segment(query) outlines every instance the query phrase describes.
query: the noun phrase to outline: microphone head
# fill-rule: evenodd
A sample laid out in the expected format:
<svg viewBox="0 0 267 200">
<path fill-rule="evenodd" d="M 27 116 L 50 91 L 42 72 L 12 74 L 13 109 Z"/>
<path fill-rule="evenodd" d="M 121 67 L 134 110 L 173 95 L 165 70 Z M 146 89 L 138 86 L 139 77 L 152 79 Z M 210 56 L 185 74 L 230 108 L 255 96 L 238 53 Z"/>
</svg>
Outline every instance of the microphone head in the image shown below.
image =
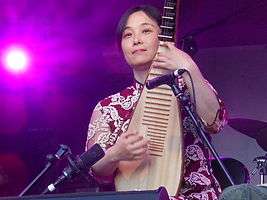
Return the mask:
<svg viewBox="0 0 267 200">
<path fill-rule="evenodd" d="M 61 159 L 65 157 L 67 155 L 71 153 L 71 151 L 69 147 L 67 145 L 61 144 L 59 149 L 54 155 L 57 159 Z"/>
<path fill-rule="evenodd" d="M 147 89 L 149 90 L 153 89 L 151 86 L 150 82 L 148 80 L 145 84 Z"/>
<path fill-rule="evenodd" d="M 174 76 L 176 77 L 180 76 L 188 70 L 182 68 L 180 69 L 178 69 L 173 72 Z"/>
<path fill-rule="evenodd" d="M 80 156 L 77 160 L 78 160 L 77 164 L 79 169 L 82 170 L 87 170 L 98 161 L 102 158 L 104 157 L 105 153 L 103 149 L 101 148 L 99 144 L 94 144 L 94 145 Z"/>
<path fill-rule="evenodd" d="M 162 76 L 157 77 L 147 81 L 146 84 L 146 88 L 149 90 L 153 89 L 161 85 L 166 84 L 170 84 L 174 81 L 174 77 L 175 78 L 173 73 L 169 73 L 171 74 L 166 74 Z"/>
</svg>

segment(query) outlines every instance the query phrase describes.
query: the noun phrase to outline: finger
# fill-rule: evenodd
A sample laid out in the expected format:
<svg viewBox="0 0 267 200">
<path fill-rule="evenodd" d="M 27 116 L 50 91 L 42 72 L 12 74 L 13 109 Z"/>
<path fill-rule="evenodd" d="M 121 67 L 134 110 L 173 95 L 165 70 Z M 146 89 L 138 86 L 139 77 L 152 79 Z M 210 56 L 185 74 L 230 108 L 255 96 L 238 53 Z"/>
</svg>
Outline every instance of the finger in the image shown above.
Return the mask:
<svg viewBox="0 0 267 200">
<path fill-rule="evenodd" d="M 137 135 L 137 132 L 127 131 L 121 135 L 123 136 L 123 137 L 127 139 L 127 138 L 132 136 Z"/>
<path fill-rule="evenodd" d="M 159 46 L 166 47 L 167 47 L 167 42 L 165 41 L 160 41 L 159 44 Z"/>
<path fill-rule="evenodd" d="M 144 141 L 137 142 L 133 144 L 129 145 L 129 149 L 132 151 L 134 151 L 140 149 L 147 149 L 148 147 L 148 142 L 143 140 Z"/>
<path fill-rule="evenodd" d="M 176 49 L 175 44 L 171 42 L 166 42 L 165 44 L 167 47 L 168 48 L 171 50 Z"/>
<path fill-rule="evenodd" d="M 158 55 L 157 54 L 153 60 L 159 62 L 167 62 L 168 60 L 168 59 L 165 55 L 159 54 Z"/>
<path fill-rule="evenodd" d="M 129 135 L 126 140 L 127 140 L 127 144 L 134 144 L 142 140 L 143 140 L 143 136 L 139 134 L 132 134 L 134 135 Z"/>
<path fill-rule="evenodd" d="M 167 68 L 167 66 L 166 62 L 162 62 L 154 61 L 153 60 L 152 67 L 160 67 Z"/>
<path fill-rule="evenodd" d="M 147 156 L 145 154 L 141 156 L 132 157 L 134 158 L 131 160 L 145 160 L 143 159 Z"/>
<path fill-rule="evenodd" d="M 166 41 L 160 41 L 160 44 L 159 45 L 163 47 L 166 47 L 170 49 L 176 48 L 175 45 L 175 43 Z"/>
<path fill-rule="evenodd" d="M 144 139 L 141 140 L 136 142 L 129 145 L 130 150 L 147 149 L 148 145 L 148 140 Z"/>
<path fill-rule="evenodd" d="M 133 156 L 133 160 L 141 160 L 145 158 L 148 154 L 147 151 L 143 152 L 143 153 Z"/>
<path fill-rule="evenodd" d="M 133 151 L 132 152 L 133 155 L 136 156 L 141 156 L 141 155 L 146 153 L 147 149 L 148 148 L 140 148 L 138 149 L 137 149 Z"/>
</svg>

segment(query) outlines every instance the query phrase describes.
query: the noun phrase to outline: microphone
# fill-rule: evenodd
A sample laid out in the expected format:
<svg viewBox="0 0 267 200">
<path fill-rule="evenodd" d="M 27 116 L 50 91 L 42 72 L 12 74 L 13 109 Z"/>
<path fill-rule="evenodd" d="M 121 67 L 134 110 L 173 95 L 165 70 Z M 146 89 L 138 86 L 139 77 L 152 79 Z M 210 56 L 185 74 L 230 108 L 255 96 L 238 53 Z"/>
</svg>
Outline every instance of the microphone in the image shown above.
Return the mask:
<svg viewBox="0 0 267 200">
<path fill-rule="evenodd" d="M 42 194 L 46 194 L 47 192 L 51 192 L 55 190 L 57 185 L 68 179 L 72 178 L 74 176 L 89 170 L 91 167 L 93 165 L 102 158 L 103 158 L 105 154 L 103 149 L 101 148 L 99 144 L 94 144 L 90 149 L 85 152 L 80 156 L 76 156 L 78 157 L 74 160 L 72 158 L 68 157 L 69 162 L 69 166 L 65 168 L 64 169 L 61 176 L 59 176 L 55 182 L 49 185 L 48 186 L 42 193 Z"/>
<path fill-rule="evenodd" d="M 172 84 L 176 77 L 177 77 L 183 74 L 186 70 L 187 69 L 178 69 L 172 72 L 173 73 L 168 74 L 158 77 L 155 78 L 147 81 L 146 84 L 147 89 L 149 89 L 150 90 L 155 88 L 161 85 L 166 84 Z"/>
</svg>

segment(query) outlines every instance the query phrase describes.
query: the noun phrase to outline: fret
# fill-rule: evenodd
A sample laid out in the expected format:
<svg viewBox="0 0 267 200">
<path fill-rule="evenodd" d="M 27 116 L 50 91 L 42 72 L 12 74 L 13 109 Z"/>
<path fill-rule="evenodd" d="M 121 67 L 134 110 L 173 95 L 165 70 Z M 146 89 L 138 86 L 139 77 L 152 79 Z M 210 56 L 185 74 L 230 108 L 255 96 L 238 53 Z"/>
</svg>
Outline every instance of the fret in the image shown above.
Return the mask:
<svg viewBox="0 0 267 200">
<path fill-rule="evenodd" d="M 162 32 L 161 31 L 161 35 L 172 37 L 174 36 L 174 32 L 175 28 L 169 29 L 165 28 L 161 28 Z"/>
<path fill-rule="evenodd" d="M 168 118 L 159 117 L 161 116 L 150 115 L 146 113 L 144 113 L 144 117 L 147 118 L 152 118 L 162 120 L 167 120 L 170 118 L 166 117 Z"/>
<path fill-rule="evenodd" d="M 174 32 L 168 29 L 163 29 L 162 31 L 162 35 L 167 36 L 165 38 L 173 39 L 174 37 Z"/>
<path fill-rule="evenodd" d="M 172 21 L 168 20 L 164 20 L 161 25 L 166 26 L 172 27 L 175 28 L 175 23 Z"/>
<path fill-rule="evenodd" d="M 167 129 L 167 126 L 165 125 L 166 126 L 162 125 L 158 125 L 158 123 L 154 123 L 154 124 L 146 122 L 142 122 L 142 125 L 149 126 L 153 126 L 151 127 L 155 126 L 153 127 L 158 127 L 162 128 Z"/>
<path fill-rule="evenodd" d="M 171 18 L 168 20 L 172 20 L 174 23 L 176 19 L 176 15 L 175 10 L 170 11 L 172 10 L 165 10 L 162 15 L 162 16 L 166 16 L 164 17 L 162 17 L 162 21 L 166 20 L 166 18 Z"/>
<path fill-rule="evenodd" d="M 165 134 L 166 130 L 165 129 L 161 129 L 158 127 L 148 127 L 148 132 L 153 132 L 153 130 L 155 134 L 156 133 L 161 134 L 159 135 Z"/>
<path fill-rule="evenodd" d="M 170 110 L 168 109 L 160 108 L 156 108 L 149 106 L 145 106 L 145 108 L 152 110 L 156 110 L 154 111 L 160 110 L 164 112 L 164 111 L 167 112 Z"/>
<path fill-rule="evenodd" d="M 166 29 L 162 29 L 162 35 L 165 37 L 161 37 L 164 39 L 168 39 L 171 40 L 174 38 L 174 32 Z M 159 38 L 162 38 L 160 37 L 159 35 Z"/>
<path fill-rule="evenodd" d="M 175 28 L 171 26 L 160 25 L 162 26 L 159 26 L 162 28 L 171 29 L 171 30 Z"/>
<path fill-rule="evenodd" d="M 175 28 L 173 27 L 171 28 L 161 27 L 162 33 L 161 31 L 161 35 L 163 35 L 173 37 L 175 34 Z M 172 26 L 168 26 L 166 27 L 170 27 Z"/>
<path fill-rule="evenodd" d="M 150 137 L 149 138 L 150 141 L 156 142 L 155 141 L 163 144 L 164 146 L 165 141 L 165 137 L 164 136 L 151 134 L 149 136 L 148 134 L 146 135 Z"/>
<path fill-rule="evenodd" d="M 149 143 L 148 145 L 148 149 L 152 149 L 153 147 L 153 149 L 162 150 L 163 152 L 164 146 L 165 145 L 160 145 L 153 143 Z"/>
<path fill-rule="evenodd" d="M 163 151 L 164 147 L 164 144 L 154 143 L 155 142 L 150 142 L 148 146 L 151 148 L 153 148 L 153 147 L 158 149 L 162 149 Z"/>
<path fill-rule="evenodd" d="M 165 5 L 167 7 L 175 7 L 176 5 L 176 3 L 170 2 L 166 2 Z"/>
<path fill-rule="evenodd" d="M 170 17 L 172 17 L 175 21 L 174 17 L 176 16 L 176 13 L 172 12 L 168 11 L 170 12 L 165 12 L 163 16 Z"/>
<path fill-rule="evenodd" d="M 161 153 L 163 152 L 163 149 L 155 148 L 156 147 L 152 148 L 148 147 L 148 150 L 153 151 L 155 151 Z"/>
<path fill-rule="evenodd" d="M 175 17 L 176 15 L 175 10 L 165 10 L 163 14 L 163 16 L 170 17 L 172 17 L 175 22 Z M 163 17 L 163 19 L 164 19 L 164 18 Z"/>
<path fill-rule="evenodd" d="M 159 97 L 164 98 L 164 96 L 167 98 L 169 98 L 170 95 L 171 97 L 173 93 L 172 90 L 171 91 L 168 87 L 167 89 L 167 85 L 165 88 L 162 84 L 162 86 L 160 86 L 156 88 L 153 90 L 149 91 L 149 94 L 146 96 L 152 96 L 153 94 L 160 95 L 162 95 Z"/>
<path fill-rule="evenodd" d="M 161 39 L 162 38 L 173 39 L 173 36 L 161 35 L 162 34 L 158 35 Z"/>
<path fill-rule="evenodd" d="M 155 153 L 149 153 L 149 155 L 157 157 L 161 157 L 163 156 Z"/>
<path fill-rule="evenodd" d="M 174 7 L 164 6 L 164 9 L 174 10 L 176 8 Z"/>
<path fill-rule="evenodd" d="M 165 104 L 166 103 L 153 102 L 146 100 L 148 101 L 144 101 L 148 104 L 151 104 L 159 106 L 164 106 L 162 107 L 166 106 L 164 107 L 170 107 L 170 104 L 169 103 Z"/>
<path fill-rule="evenodd" d="M 164 19 L 174 20 L 174 17 L 166 16 L 162 16 L 163 20 Z"/>
<path fill-rule="evenodd" d="M 167 128 L 168 122 L 169 121 L 165 122 L 165 120 L 161 121 L 163 120 L 149 119 L 145 119 L 144 117 L 143 122 L 144 123 L 152 125 L 154 125 L 152 124 L 157 125 L 159 122 L 161 126 Z M 167 126 L 164 126 L 165 125 Z"/>
<path fill-rule="evenodd" d="M 173 39 L 163 38 L 159 38 L 160 41 L 167 42 L 173 42 L 175 40 Z"/>
<path fill-rule="evenodd" d="M 172 4 L 176 5 L 176 0 L 165 0 L 165 4 L 164 5 Z"/>
<path fill-rule="evenodd" d="M 164 146 L 164 142 L 155 140 L 156 141 L 152 140 L 151 139 L 150 143 L 159 145 Z"/>
<path fill-rule="evenodd" d="M 168 99 L 164 99 L 157 97 L 155 97 L 147 96 L 147 99 L 157 100 L 160 101 L 164 101 L 169 103 L 172 101 Z"/>
</svg>

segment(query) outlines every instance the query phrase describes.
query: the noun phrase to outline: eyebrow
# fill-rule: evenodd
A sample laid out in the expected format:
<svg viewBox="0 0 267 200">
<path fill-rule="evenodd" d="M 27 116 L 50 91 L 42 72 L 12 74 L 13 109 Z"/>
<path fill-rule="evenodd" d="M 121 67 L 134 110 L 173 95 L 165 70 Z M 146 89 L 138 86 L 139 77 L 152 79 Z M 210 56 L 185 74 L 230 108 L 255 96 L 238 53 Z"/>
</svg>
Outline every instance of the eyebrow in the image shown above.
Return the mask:
<svg viewBox="0 0 267 200">
<path fill-rule="evenodd" d="M 150 23 L 145 22 L 140 24 L 142 25 L 140 26 L 144 26 L 148 25 L 154 27 L 156 27 L 154 25 Z M 125 26 L 124 30 L 122 31 L 125 31 L 127 29 L 132 28 L 129 26 Z"/>
</svg>

